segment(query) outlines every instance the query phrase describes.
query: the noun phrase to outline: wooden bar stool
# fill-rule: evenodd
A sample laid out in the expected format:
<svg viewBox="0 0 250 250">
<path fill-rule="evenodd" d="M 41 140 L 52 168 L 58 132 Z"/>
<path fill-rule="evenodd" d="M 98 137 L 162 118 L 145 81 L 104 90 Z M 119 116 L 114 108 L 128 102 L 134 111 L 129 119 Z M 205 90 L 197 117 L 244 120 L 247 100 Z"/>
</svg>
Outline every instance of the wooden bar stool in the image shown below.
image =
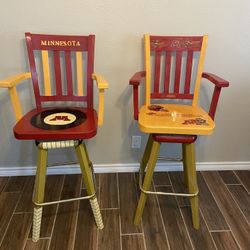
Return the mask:
<svg viewBox="0 0 250 250">
<path fill-rule="evenodd" d="M 104 101 L 104 90 L 108 88 L 108 83 L 101 76 L 94 73 L 94 35 L 83 36 L 47 35 L 25 33 L 31 73 L 25 73 L 11 77 L 0 82 L 0 87 L 8 88 L 12 104 L 15 112 L 17 123 L 14 128 L 14 134 L 17 139 L 24 140 L 34 140 L 38 149 L 37 162 L 37 168 L 33 199 L 34 206 L 32 241 L 39 241 L 43 206 L 84 199 L 89 199 L 97 227 L 101 230 L 104 226 L 97 199 L 93 178 L 93 167 L 88 155 L 84 140 L 94 137 L 96 135 L 98 126 L 103 125 Z M 74 147 L 79 162 L 83 178 L 87 191 L 87 196 L 49 202 L 44 202 L 44 195 L 46 176 L 47 160 L 48 150 L 60 148 L 69 148 Z M 17 93 L 16 85 L 31 77 L 32 79 L 36 108 L 23 115 Z M 99 92 L 98 115 L 93 106 L 93 80 L 96 81 Z"/>
<path fill-rule="evenodd" d="M 135 73 L 128 83 L 133 86 L 134 114 L 134 119 L 138 121 L 139 127 L 142 132 L 149 134 L 148 140 L 140 165 L 139 184 L 141 192 L 135 215 L 134 222 L 136 225 L 140 223 L 144 208 L 147 194 L 186 196 L 190 198 L 193 223 L 195 229 L 199 229 L 198 194 L 195 160 L 195 142 L 198 135 L 207 135 L 212 134 L 215 125 L 213 121 L 220 93 L 222 87 L 228 87 L 229 83 L 215 75 L 208 73 L 202 73 L 203 65 L 207 43 L 207 36 L 152 36 L 147 34 L 144 36 L 145 44 L 145 71 Z M 182 143 L 182 148 L 184 175 L 184 180 L 185 184 L 188 188 L 188 193 L 173 193 L 153 192 L 149 190 L 158 156 L 161 143 Z M 209 112 L 208 114 L 198 106 L 198 99 L 202 77 L 207 79 L 215 85 Z M 145 103 L 138 112 L 138 88 L 143 78 L 145 78 Z M 167 103 L 158 100 L 169 100 L 173 100 Z M 189 103 L 179 103 L 190 99 Z"/>
</svg>

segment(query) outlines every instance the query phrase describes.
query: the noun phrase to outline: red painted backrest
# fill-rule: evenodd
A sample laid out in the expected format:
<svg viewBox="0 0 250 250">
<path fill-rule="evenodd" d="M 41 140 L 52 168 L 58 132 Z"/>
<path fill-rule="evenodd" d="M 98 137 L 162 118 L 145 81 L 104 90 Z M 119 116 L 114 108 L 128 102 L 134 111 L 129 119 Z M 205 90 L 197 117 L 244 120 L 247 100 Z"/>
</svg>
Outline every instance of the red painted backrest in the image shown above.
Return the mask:
<svg viewBox="0 0 250 250">
<path fill-rule="evenodd" d="M 95 37 L 94 35 L 84 36 L 75 36 L 53 35 L 35 34 L 25 33 L 27 47 L 28 51 L 30 68 L 32 76 L 32 79 L 37 108 L 40 109 L 43 102 L 63 101 L 64 102 L 87 102 L 87 108 L 93 108 L 93 84 L 92 75 L 94 67 L 94 45 Z M 74 75 L 73 58 L 77 52 L 87 53 L 86 57 L 87 61 L 86 72 L 86 96 L 81 95 L 81 96 L 74 94 Z M 44 63 L 48 64 L 47 68 L 52 74 L 49 75 L 50 79 L 54 80 L 55 86 L 55 93 L 41 95 L 41 89 L 43 78 L 38 75 L 42 72 L 38 70 L 39 66 L 36 59 L 37 52 L 38 50 L 38 57 L 41 57 L 42 51 L 48 51 L 52 58 L 52 62 L 50 65 L 48 61 Z M 63 76 L 65 76 L 65 91 L 63 91 Z M 42 71 L 46 71 L 44 67 Z"/>
<path fill-rule="evenodd" d="M 195 53 L 201 51 L 203 37 L 201 36 L 193 37 L 185 36 L 150 36 L 150 45 L 152 68 L 152 75 L 153 86 L 151 89 L 151 99 L 167 98 L 176 99 L 193 99 L 193 94 L 190 87 L 192 71 L 193 71 L 193 60 L 195 57 Z M 182 83 L 180 82 L 182 77 Z"/>
</svg>

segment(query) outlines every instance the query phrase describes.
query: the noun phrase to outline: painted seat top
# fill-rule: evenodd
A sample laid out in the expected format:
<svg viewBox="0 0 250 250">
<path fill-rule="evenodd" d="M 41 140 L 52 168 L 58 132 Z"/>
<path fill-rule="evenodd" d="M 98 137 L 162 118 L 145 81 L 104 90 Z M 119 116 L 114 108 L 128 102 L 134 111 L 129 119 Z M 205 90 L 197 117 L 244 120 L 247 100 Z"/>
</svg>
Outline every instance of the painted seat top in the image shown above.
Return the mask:
<svg viewBox="0 0 250 250">
<path fill-rule="evenodd" d="M 203 109 L 199 107 L 195 107 L 187 105 L 165 104 L 154 104 L 147 106 L 145 105 L 141 107 L 139 114 L 139 127 L 142 132 L 149 133 L 170 134 L 203 135 L 207 135 L 212 134 L 215 127 L 214 121 L 211 118 Z"/>
</svg>

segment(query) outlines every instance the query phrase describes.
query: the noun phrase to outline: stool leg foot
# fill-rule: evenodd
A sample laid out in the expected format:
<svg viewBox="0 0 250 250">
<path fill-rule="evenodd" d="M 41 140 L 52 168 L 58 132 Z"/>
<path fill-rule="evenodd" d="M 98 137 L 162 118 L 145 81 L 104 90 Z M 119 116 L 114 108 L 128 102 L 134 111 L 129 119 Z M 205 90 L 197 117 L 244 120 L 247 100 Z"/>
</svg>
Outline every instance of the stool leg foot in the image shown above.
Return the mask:
<svg viewBox="0 0 250 250">
<path fill-rule="evenodd" d="M 32 236 L 32 240 L 33 242 L 37 242 L 39 240 L 40 236 L 40 232 L 42 216 L 42 212 L 43 208 L 41 207 L 35 207 L 34 210 L 33 217 L 33 221 Z"/>
<path fill-rule="evenodd" d="M 146 170 L 145 178 L 144 179 L 142 188 L 147 191 L 150 187 L 157 159 L 160 147 L 160 143 L 155 141 L 153 141 L 152 144 L 152 149 L 150 153 L 149 151 L 149 159 L 148 166 Z M 141 192 L 135 215 L 134 220 L 134 224 L 137 225 L 140 223 L 143 212 L 145 206 L 146 200 L 146 194 L 142 192 Z"/>
<path fill-rule="evenodd" d="M 196 174 L 195 155 L 195 144 L 193 143 L 189 143 L 191 144 L 184 144 L 186 156 L 186 160 L 188 187 L 189 193 L 195 193 L 198 191 L 197 178 Z M 190 197 L 191 209 L 192 214 L 193 226 L 195 229 L 199 229 L 199 211 L 198 200 L 198 196 L 193 196 L 195 197 Z"/>
<path fill-rule="evenodd" d="M 87 195 L 91 195 L 95 193 L 95 189 L 93 180 L 92 175 L 91 163 L 89 160 L 89 158 L 86 147 L 84 143 L 81 144 L 75 147 L 76 152 L 80 165 L 85 185 L 87 190 Z M 95 197 L 91 199 L 90 198 L 90 202 L 95 220 L 96 224 L 99 229 L 103 229 L 104 227 L 100 210 L 98 202 L 96 197 Z"/>
</svg>

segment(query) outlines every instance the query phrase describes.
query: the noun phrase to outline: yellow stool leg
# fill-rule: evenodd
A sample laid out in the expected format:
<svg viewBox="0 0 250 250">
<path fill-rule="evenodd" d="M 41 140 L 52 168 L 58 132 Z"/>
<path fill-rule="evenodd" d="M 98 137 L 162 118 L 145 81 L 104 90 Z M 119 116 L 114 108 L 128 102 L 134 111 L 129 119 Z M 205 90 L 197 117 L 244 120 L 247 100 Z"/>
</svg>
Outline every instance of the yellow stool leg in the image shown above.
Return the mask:
<svg viewBox="0 0 250 250">
<path fill-rule="evenodd" d="M 146 172 L 142 188 L 145 190 L 149 190 L 153 175 L 153 174 L 157 160 L 158 155 L 160 147 L 160 143 L 155 141 L 153 141 L 152 144 L 152 148 L 149 159 L 148 166 L 146 170 Z M 146 199 L 146 194 L 142 192 L 141 192 L 139 201 L 137 207 L 134 219 L 134 224 L 137 225 L 139 224 L 142 216 L 145 205 Z"/>
<path fill-rule="evenodd" d="M 84 182 L 86 186 L 88 196 L 89 195 L 91 195 L 95 193 L 95 189 L 93 181 L 92 174 L 91 166 L 85 144 L 79 144 L 79 145 L 75 147 L 76 152 L 80 165 L 83 176 Z M 91 201 L 90 202 L 96 224 L 99 229 L 103 229 L 104 227 L 102 217 L 101 215 L 99 205 L 96 196 L 95 196 L 89 200 Z"/>
<path fill-rule="evenodd" d="M 150 153 L 152 149 L 153 141 L 151 133 L 148 138 L 148 139 L 144 152 L 143 156 L 140 163 L 140 168 L 142 173 L 144 172 L 148 162 L 150 155 Z"/>
<path fill-rule="evenodd" d="M 37 169 L 35 181 L 34 194 L 34 200 L 37 204 L 43 202 L 44 198 L 45 180 L 46 176 L 46 172 L 47 154 L 48 154 L 47 149 L 38 148 Z M 35 242 L 39 240 L 40 236 L 40 231 L 42 215 L 42 206 L 35 206 L 34 211 L 33 218 L 32 239 Z"/>
<path fill-rule="evenodd" d="M 189 193 L 195 193 L 198 191 L 197 178 L 196 174 L 195 155 L 195 144 L 193 143 L 189 143 L 191 144 L 184 144 L 186 155 L 187 174 L 188 184 L 187 182 L 188 186 Z M 193 226 L 195 229 L 199 229 L 199 213 L 198 200 L 198 196 L 193 196 L 195 197 L 190 197 L 191 208 L 192 214 Z"/>
<path fill-rule="evenodd" d="M 187 162 L 186 164 L 187 154 L 185 145 L 183 142 L 182 147 L 182 154 L 183 162 L 184 178 L 184 183 L 186 186 L 187 188 L 188 186 L 188 182 L 187 167 Z"/>
</svg>

